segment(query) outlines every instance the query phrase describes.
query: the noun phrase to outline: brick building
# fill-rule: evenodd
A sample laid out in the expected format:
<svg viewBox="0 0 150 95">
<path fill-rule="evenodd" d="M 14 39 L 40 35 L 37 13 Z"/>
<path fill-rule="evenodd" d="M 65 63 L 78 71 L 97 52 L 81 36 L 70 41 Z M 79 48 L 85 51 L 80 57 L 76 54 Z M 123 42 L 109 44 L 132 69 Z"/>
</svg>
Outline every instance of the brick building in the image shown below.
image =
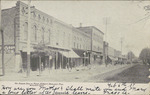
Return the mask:
<svg viewBox="0 0 150 95">
<path fill-rule="evenodd" d="M 113 48 L 109 46 L 108 47 L 108 57 L 111 63 L 114 64 L 116 60 L 117 61 L 118 60 L 118 56 L 115 55 L 117 51 Z"/>
<path fill-rule="evenodd" d="M 91 50 L 91 40 L 90 36 L 86 33 L 82 32 L 81 30 L 77 29 L 72 26 L 65 23 L 41 11 L 37 9 L 33 6 L 31 6 L 30 21 L 31 26 L 29 27 L 31 31 L 30 32 L 31 36 L 30 40 L 31 40 L 30 46 L 31 45 L 30 49 L 31 51 L 31 62 L 30 67 L 31 65 L 31 70 L 36 71 L 39 67 L 39 57 L 37 53 L 38 49 L 39 46 L 43 46 L 45 48 L 39 51 L 42 53 L 41 59 L 41 63 L 42 63 L 44 68 L 48 68 L 47 67 L 56 69 L 61 68 L 66 68 L 67 63 L 68 63 L 72 66 L 81 65 L 85 63 L 89 62 L 89 52 L 87 51 Z M 28 26 L 28 5 L 20 1 L 18 1 L 14 7 L 7 9 L 2 10 L 2 26 L 4 29 L 5 46 L 10 47 L 11 52 L 10 53 L 13 57 L 10 62 L 14 63 L 13 64 L 12 68 L 13 67 L 15 66 L 17 71 L 21 68 L 26 71 L 27 65 L 27 46 Z M 99 51 L 101 49 L 100 45 L 99 47 Z M 47 50 L 46 52 L 45 49 Z M 47 52 L 48 51 L 49 55 Z M 7 56 L 9 55 L 4 55 Z"/>
<path fill-rule="evenodd" d="M 90 41 L 91 39 L 90 43 L 90 47 L 91 46 L 88 51 L 90 52 L 90 63 L 94 63 L 101 64 L 102 63 L 103 55 L 103 41 L 104 33 L 100 30 L 97 28 L 93 26 L 81 27 L 83 26 L 76 28 L 82 31 L 90 36 Z"/>
</svg>

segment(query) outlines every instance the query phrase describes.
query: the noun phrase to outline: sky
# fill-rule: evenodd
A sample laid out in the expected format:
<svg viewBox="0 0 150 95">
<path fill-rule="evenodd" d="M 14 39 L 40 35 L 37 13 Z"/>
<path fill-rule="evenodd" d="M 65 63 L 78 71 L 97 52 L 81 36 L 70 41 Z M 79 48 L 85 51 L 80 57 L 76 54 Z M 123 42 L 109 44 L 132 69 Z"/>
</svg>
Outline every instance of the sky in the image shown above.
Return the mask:
<svg viewBox="0 0 150 95">
<path fill-rule="evenodd" d="M 127 52 L 132 51 L 138 57 L 142 49 L 148 47 L 150 48 L 150 27 L 149 29 L 150 23 L 150 16 L 149 18 L 150 13 L 149 12 L 144 10 L 144 6 L 146 5 L 150 5 L 150 1 L 133 1 L 135 0 L 129 1 L 78 1 L 47 1 L 35 1 L 31 0 L 31 5 L 35 6 L 35 8 L 48 14 L 68 24 L 72 24 L 75 27 L 79 27 L 79 24 L 82 23 L 82 26 L 95 26 L 107 35 L 107 39 L 104 40 L 108 41 L 109 45 L 110 46 L 118 50 L 121 50 L 121 38 L 123 39 L 122 48 L 122 50 L 123 54 L 127 54 Z M 1 7 L 2 9 L 9 8 L 13 6 L 15 6 L 16 1 L 2 1 L 1 3 Z M 108 23 L 107 26 L 107 33 L 106 30 L 106 22 L 105 24 L 106 18 Z M 22 2 L 27 3 L 27 0 Z M 148 17 L 148 18 L 144 19 L 142 19 L 146 17 Z"/>
</svg>

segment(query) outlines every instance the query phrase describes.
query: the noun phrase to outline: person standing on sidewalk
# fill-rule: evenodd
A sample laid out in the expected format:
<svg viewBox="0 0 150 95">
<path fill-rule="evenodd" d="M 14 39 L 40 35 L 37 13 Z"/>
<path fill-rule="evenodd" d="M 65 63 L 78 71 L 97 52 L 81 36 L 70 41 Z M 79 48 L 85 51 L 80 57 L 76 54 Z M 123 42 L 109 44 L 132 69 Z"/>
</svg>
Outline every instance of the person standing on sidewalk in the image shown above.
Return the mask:
<svg viewBox="0 0 150 95">
<path fill-rule="evenodd" d="M 67 62 L 66 67 L 68 70 L 69 72 L 70 67 L 69 62 Z"/>
</svg>

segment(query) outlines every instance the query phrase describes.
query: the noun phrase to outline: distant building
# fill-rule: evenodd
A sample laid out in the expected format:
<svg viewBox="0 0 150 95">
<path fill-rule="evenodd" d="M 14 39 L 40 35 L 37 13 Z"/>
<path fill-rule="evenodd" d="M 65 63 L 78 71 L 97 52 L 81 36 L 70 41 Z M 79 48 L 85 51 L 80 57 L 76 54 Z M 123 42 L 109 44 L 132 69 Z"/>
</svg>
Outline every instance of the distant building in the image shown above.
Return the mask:
<svg viewBox="0 0 150 95">
<path fill-rule="evenodd" d="M 115 63 L 118 59 L 119 56 L 116 55 L 117 51 L 117 50 L 109 46 L 108 49 L 108 57 L 110 61 L 111 59 L 111 63 L 114 64 L 115 64 Z"/>
<path fill-rule="evenodd" d="M 115 57 L 115 49 L 109 46 L 108 49 L 108 55 L 112 57 Z"/>
<path fill-rule="evenodd" d="M 101 64 L 102 63 L 103 55 L 102 56 L 103 52 L 103 41 L 104 33 L 100 30 L 97 28 L 93 26 L 81 27 L 83 26 L 76 28 L 87 34 L 90 36 L 91 41 L 90 45 L 91 43 L 90 47 L 91 46 L 89 49 L 90 55 L 90 63 L 93 64 L 91 63 L 96 63 Z"/>
<path fill-rule="evenodd" d="M 107 63 L 108 51 L 109 43 L 105 41 L 103 41 L 103 62 L 106 63 Z"/>
<path fill-rule="evenodd" d="M 115 53 L 115 57 L 120 58 L 122 57 L 121 52 L 122 51 L 116 50 Z"/>
</svg>

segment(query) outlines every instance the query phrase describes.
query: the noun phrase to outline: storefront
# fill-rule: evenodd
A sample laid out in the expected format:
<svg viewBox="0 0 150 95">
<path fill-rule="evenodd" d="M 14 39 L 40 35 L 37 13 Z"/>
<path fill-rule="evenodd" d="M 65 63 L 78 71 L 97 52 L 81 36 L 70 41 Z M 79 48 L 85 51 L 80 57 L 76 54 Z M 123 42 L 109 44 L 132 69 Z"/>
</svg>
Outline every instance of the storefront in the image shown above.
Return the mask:
<svg viewBox="0 0 150 95">
<path fill-rule="evenodd" d="M 102 64 L 102 62 L 103 56 L 101 52 L 92 51 L 88 51 L 89 56 L 90 60 L 90 63 L 93 64 Z"/>
<path fill-rule="evenodd" d="M 73 49 L 73 51 L 80 57 L 75 60 L 75 61 L 78 66 L 83 65 L 83 66 L 87 66 L 88 65 L 90 60 L 89 53 L 89 52 L 84 50 L 78 49 Z"/>
</svg>

